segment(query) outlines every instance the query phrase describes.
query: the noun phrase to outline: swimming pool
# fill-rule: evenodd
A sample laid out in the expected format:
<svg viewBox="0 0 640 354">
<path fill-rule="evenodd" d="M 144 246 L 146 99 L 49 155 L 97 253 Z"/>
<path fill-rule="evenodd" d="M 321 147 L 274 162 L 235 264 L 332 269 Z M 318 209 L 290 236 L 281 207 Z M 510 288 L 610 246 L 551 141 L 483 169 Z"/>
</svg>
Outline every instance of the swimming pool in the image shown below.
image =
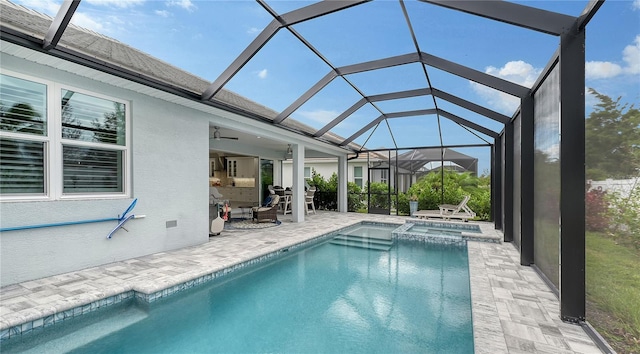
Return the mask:
<svg viewBox="0 0 640 354">
<path fill-rule="evenodd" d="M 467 253 L 466 246 L 438 245 L 399 240 L 388 252 L 331 244 L 334 234 L 320 243 L 285 255 L 275 260 L 245 268 L 208 284 L 148 304 L 137 300 L 129 300 L 118 305 L 30 333 L 1 343 L 3 351 L 57 352 L 342 352 L 473 352 L 473 341 Z M 390 225 L 386 231 L 389 235 L 397 225 Z M 342 233 L 353 234 L 355 229 L 346 229 Z M 373 234 L 381 231 L 379 224 Z"/>
</svg>

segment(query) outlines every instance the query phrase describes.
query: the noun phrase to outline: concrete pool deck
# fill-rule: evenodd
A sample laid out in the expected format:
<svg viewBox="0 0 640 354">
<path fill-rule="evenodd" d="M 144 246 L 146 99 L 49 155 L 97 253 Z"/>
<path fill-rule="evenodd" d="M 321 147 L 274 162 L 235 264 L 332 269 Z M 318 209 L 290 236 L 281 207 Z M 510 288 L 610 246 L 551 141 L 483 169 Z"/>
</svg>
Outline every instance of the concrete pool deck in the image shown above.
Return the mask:
<svg viewBox="0 0 640 354">
<path fill-rule="evenodd" d="M 237 264 L 280 250 L 360 221 L 385 222 L 403 224 L 410 218 L 404 217 L 318 211 L 317 215 L 307 215 L 305 223 L 292 223 L 290 217 L 277 216 L 284 221 L 280 226 L 266 229 L 225 231 L 219 236 L 210 237 L 208 242 L 195 246 L 150 255 L 68 273 L 7 286 L 0 288 L 0 336 L 3 340 L 12 336 L 30 332 L 130 297 L 137 293 L 161 296 L 169 295 L 166 290 L 196 279 L 206 279 L 208 275 Z M 469 241 L 468 248 L 471 284 L 475 353 L 602 353 L 580 326 L 562 322 L 559 317 L 559 302 L 553 293 L 532 268 L 519 265 L 519 254 L 511 244 Z M 488 238 L 501 238 L 501 234 L 489 223 L 478 223 Z"/>
</svg>

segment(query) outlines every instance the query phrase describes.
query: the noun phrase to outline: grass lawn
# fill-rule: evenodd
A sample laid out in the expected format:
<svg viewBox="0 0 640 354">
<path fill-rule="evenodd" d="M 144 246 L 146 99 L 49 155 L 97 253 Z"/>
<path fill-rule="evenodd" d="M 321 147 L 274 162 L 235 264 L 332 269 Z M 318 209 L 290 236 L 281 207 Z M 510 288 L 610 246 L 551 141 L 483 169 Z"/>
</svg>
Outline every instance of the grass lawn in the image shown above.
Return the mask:
<svg viewBox="0 0 640 354">
<path fill-rule="evenodd" d="M 587 319 L 618 353 L 640 353 L 640 251 L 632 248 L 616 244 L 614 240 L 607 238 L 602 234 L 593 232 L 586 232 L 586 280 L 587 302 Z"/>
</svg>

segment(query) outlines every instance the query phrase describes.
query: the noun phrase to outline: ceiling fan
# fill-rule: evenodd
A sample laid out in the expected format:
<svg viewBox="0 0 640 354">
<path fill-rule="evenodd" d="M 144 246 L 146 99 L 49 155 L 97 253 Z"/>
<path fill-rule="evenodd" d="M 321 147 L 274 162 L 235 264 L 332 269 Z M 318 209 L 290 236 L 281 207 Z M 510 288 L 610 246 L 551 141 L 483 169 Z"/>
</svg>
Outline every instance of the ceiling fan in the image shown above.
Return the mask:
<svg viewBox="0 0 640 354">
<path fill-rule="evenodd" d="M 225 137 L 221 136 L 221 134 L 219 130 L 220 128 L 216 126 L 214 126 L 215 132 L 214 130 L 213 139 L 218 141 L 222 139 L 234 140 L 238 140 L 238 137 Z"/>
</svg>

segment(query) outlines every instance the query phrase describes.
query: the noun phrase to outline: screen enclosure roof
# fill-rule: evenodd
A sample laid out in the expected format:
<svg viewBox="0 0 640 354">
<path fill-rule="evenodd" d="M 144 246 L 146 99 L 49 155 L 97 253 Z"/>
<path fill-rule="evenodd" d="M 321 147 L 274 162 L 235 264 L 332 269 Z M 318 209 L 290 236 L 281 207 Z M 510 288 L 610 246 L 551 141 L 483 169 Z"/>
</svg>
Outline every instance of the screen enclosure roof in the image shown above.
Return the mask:
<svg viewBox="0 0 640 354">
<path fill-rule="evenodd" d="M 560 35 L 574 24 L 593 14 L 601 2 L 529 2 L 429 0 L 421 1 L 273 1 L 259 0 L 255 2 L 193 1 L 192 16 L 168 19 L 167 32 L 114 34 L 119 39 L 71 24 L 73 17 L 97 10 L 91 1 L 67 1 L 51 16 L 1 0 L 2 38 L 21 45 L 35 47 L 39 50 L 210 105 L 223 108 L 352 151 L 387 148 L 402 149 L 423 147 L 489 146 L 518 110 L 521 98 L 529 94 L 540 73 L 535 68 L 545 67 L 558 49 Z M 136 7 L 123 7 L 113 10 L 122 16 Z"/>
</svg>

